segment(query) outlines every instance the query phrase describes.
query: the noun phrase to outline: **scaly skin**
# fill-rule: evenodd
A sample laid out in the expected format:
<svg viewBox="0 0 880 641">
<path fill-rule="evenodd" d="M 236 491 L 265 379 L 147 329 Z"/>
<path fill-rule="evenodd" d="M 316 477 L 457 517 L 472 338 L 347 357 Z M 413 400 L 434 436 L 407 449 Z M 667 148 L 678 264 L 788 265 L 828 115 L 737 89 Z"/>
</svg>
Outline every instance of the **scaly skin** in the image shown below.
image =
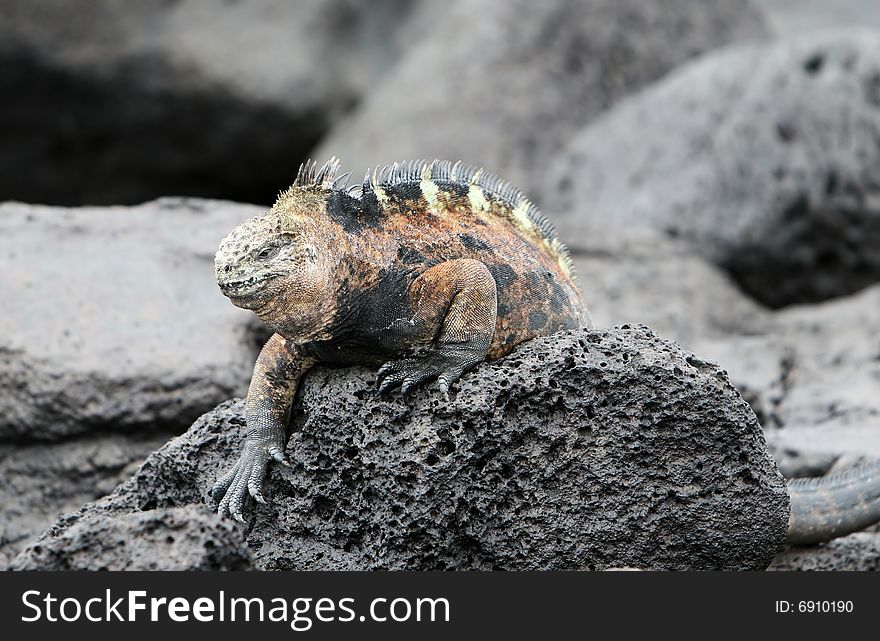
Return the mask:
<svg viewBox="0 0 880 641">
<path fill-rule="evenodd" d="M 263 503 L 262 484 L 269 461 L 285 462 L 286 423 L 300 377 L 315 363 L 380 365 L 377 382 L 382 393 L 401 386 L 402 394 L 435 377 L 443 394 L 467 371 L 485 359 L 498 359 L 526 340 L 568 329 L 592 326 L 565 249 L 538 211 L 521 193 L 496 178 L 471 168 L 440 161 L 407 163 L 367 174 L 358 194 L 344 189 L 335 177 L 339 163 L 332 160 L 319 169 L 309 162 L 302 167 L 295 183 L 266 214 L 241 224 L 220 245 L 215 262 L 218 285 L 234 304 L 254 311 L 275 333 L 260 353 L 249 389 L 246 408 L 248 434 L 240 460 L 211 490 L 221 512 L 239 520 L 248 495 Z"/>
<path fill-rule="evenodd" d="M 791 512 L 786 542 L 793 545 L 806 545 L 822 542 L 860 530 L 880 520 L 880 459 L 871 463 L 824 477 L 792 480 L 788 484 L 791 501 Z"/>
</svg>

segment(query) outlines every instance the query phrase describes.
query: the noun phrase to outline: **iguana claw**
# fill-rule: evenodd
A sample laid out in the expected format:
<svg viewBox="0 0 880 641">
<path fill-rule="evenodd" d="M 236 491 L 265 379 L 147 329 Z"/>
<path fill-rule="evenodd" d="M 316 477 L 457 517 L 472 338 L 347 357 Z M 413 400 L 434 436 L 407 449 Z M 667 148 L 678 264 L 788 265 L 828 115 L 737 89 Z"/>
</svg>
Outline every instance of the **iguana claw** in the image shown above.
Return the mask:
<svg viewBox="0 0 880 641">
<path fill-rule="evenodd" d="M 212 489 L 212 495 L 215 500 L 219 500 L 217 511 L 221 515 L 229 515 L 239 521 L 244 522 L 242 511 L 248 494 L 259 503 L 266 504 L 262 491 L 263 482 L 268 464 L 270 460 L 287 463 L 279 446 L 267 446 L 262 443 L 249 440 L 246 444 L 239 460 L 231 470 L 225 474 L 217 481 Z"/>
<path fill-rule="evenodd" d="M 426 381 L 437 378 L 441 393 L 448 399 L 450 385 L 457 381 L 464 373 L 478 361 L 470 353 L 436 350 L 422 357 L 411 357 L 387 362 L 377 371 L 377 383 L 380 393 L 385 393 L 399 386 L 404 397 L 411 391 Z"/>
</svg>

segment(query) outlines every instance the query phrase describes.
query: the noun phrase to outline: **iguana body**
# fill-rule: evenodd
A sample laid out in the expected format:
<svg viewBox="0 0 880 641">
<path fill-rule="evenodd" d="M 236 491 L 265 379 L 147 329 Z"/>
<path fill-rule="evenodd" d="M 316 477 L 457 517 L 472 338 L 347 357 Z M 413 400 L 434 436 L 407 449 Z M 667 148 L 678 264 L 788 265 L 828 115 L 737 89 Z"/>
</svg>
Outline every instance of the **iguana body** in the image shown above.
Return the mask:
<svg viewBox="0 0 880 641">
<path fill-rule="evenodd" d="M 439 161 L 405 163 L 368 174 L 358 191 L 345 190 L 336 178 L 338 164 L 334 159 L 320 168 L 308 163 L 302 167 L 293 186 L 281 196 L 268 213 L 238 226 L 221 244 L 214 263 L 219 286 L 235 305 L 252 310 L 275 332 L 257 360 L 247 398 L 248 437 L 241 459 L 213 488 L 221 511 L 242 520 L 241 508 L 248 493 L 262 503 L 261 484 L 270 458 L 285 464 L 286 423 L 301 374 L 316 363 L 382 365 L 377 375 L 382 392 L 401 385 L 403 393 L 436 376 L 443 394 L 466 371 L 483 360 L 499 358 L 527 339 L 568 329 L 592 325 L 566 251 L 540 213 L 517 189 L 476 169 Z"/>
<path fill-rule="evenodd" d="M 320 168 L 310 162 L 302 166 L 295 182 L 265 215 L 243 223 L 222 241 L 215 262 L 218 284 L 235 305 L 254 311 L 275 333 L 262 349 L 253 373 L 246 404 L 248 435 L 240 461 L 213 486 L 220 512 L 242 520 L 242 509 L 248 493 L 262 503 L 262 484 L 269 459 L 287 464 L 284 451 L 290 409 L 301 375 L 316 363 L 381 365 L 377 377 L 382 392 L 401 385 L 403 393 L 436 376 L 444 394 L 463 373 L 483 360 L 503 357 L 517 345 L 536 336 L 592 325 L 566 251 L 540 213 L 520 192 L 495 177 L 470 167 L 438 161 L 397 164 L 368 174 L 357 191 L 343 189 L 336 177 L 338 163 L 332 160 Z M 787 541 L 798 544 L 824 541 L 862 528 L 880 519 L 880 463 L 841 475 L 788 483 L 793 504 Z"/>
</svg>

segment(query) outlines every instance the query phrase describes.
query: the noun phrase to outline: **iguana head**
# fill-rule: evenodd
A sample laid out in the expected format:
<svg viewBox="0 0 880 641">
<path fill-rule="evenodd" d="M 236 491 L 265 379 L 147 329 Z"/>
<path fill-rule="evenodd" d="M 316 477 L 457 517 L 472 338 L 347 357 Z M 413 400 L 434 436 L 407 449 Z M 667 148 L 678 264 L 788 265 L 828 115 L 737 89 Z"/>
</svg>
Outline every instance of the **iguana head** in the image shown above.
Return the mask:
<svg viewBox="0 0 880 641">
<path fill-rule="evenodd" d="M 335 268 L 341 248 L 338 239 L 333 239 L 333 229 L 326 224 L 322 195 L 314 191 L 303 190 L 295 193 L 290 192 L 265 214 L 244 222 L 223 239 L 215 256 L 215 273 L 220 289 L 236 306 L 254 311 L 269 327 L 294 341 L 317 337 L 332 318 L 336 303 Z"/>
</svg>

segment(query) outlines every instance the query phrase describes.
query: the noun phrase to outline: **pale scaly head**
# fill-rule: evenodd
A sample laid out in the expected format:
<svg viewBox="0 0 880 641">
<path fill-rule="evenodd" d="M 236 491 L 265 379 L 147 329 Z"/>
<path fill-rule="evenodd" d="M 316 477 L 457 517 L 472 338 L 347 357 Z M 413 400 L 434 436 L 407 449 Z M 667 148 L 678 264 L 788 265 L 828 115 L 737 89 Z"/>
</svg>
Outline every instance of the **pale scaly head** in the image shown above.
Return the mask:
<svg viewBox="0 0 880 641">
<path fill-rule="evenodd" d="M 270 328 L 291 340 L 298 341 L 320 338 L 323 330 L 332 321 L 336 304 L 335 272 L 345 248 L 345 242 L 326 216 L 326 198 L 333 184 L 339 162 L 334 159 L 320 168 L 311 163 L 304 163 L 293 186 L 281 195 L 273 207 L 265 214 L 242 223 L 222 240 L 215 257 L 215 273 L 220 289 L 236 306 L 254 311 Z"/>
</svg>

